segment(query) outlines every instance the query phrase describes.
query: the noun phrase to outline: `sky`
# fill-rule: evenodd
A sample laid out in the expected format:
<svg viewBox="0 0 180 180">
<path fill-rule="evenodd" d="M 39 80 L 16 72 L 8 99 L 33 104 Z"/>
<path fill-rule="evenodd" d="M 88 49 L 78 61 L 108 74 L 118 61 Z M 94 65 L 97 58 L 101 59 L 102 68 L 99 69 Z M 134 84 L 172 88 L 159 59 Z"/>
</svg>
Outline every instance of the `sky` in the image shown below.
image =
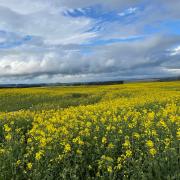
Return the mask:
<svg viewBox="0 0 180 180">
<path fill-rule="evenodd" d="M 147 78 L 179 76 L 180 74 L 180 0 L 0 0 L 0 83 L 45 83 L 68 82 L 121 80 L 139 78 L 137 79 Z"/>
</svg>

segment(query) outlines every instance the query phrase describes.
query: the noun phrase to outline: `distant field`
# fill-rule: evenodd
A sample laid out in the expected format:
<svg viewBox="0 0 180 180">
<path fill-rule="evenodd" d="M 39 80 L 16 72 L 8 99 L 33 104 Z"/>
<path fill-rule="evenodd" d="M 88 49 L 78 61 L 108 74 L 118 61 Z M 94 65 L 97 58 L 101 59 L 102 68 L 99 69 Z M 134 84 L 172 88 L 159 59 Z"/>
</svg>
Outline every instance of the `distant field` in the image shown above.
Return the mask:
<svg viewBox="0 0 180 180">
<path fill-rule="evenodd" d="M 134 83 L 120 85 L 63 87 L 0 89 L 0 179 L 53 179 L 149 179 L 176 179 L 180 178 L 179 165 L 180 115 L 180 81 L 174 82 Z"/>
</svg>

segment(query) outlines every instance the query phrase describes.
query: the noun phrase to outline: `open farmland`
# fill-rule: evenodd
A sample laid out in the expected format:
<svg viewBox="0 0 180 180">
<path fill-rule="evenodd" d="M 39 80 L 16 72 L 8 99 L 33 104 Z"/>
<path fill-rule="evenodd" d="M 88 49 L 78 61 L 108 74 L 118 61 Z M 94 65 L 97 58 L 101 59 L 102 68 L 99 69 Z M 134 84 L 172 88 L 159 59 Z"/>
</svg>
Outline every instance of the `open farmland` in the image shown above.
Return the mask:
<svg viewBox="0 0 180 180">
<path fill-rule="evenodd" d="M 176 179 L 180 178 L 179 166 L 180 114 L 180 81 L 175 82 L 151 83 L 134 83 L 121 85 L 99 86 L 58 87 L 15 89 L 0 89 L 0 179 L 33 179 L 37 180 L 42 179 Z"/>
</svg>

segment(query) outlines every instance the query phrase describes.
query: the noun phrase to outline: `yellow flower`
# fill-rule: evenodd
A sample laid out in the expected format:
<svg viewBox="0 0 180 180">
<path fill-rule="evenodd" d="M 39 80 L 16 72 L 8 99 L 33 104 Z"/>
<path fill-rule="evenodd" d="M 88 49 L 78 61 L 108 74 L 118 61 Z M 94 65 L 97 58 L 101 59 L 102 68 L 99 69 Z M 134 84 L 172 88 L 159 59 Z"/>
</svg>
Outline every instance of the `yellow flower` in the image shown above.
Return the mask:
<svg viewBox="0 0 180 180">
<path fill-rule="evenodd" d="M 6 124 L 5 123 L 4 128 L 5 132 L 7 132 L 11 131 L 11 128 Z"/>
<path fill-rule="evenodd" d="M 38 152 L 37 152 L 35 156 L 35 159 L 39 161 L 42 157 L 43 155 L 43 151 L 42 150 Z"/>
<path fill-rule="evenodd" d="M 107 138 L 105 137 L 102 138 L 102 143 L 105 144 L 107 143 Z"/>
<path fill-rule="evenodd" d="M 64 151 L 67 153 L 71 151 L 71 147 L 70 144 L 66 144 L 64 148 Z"/>
<path fill-rule="evenodd" d="M 131 157 L 132 155 L 132 151 L 131 150 L 127 150 L 126 153 L 126 157 Z"/>
<path fill-rule="evenodd" d="M 149 149 L 150 148 L 154 147 L 154 143 L 150 140 L 146 141 L 146 145 Z"/>
<path fill-rule="evenodd" d="M 155 156 L 157 152 L 156 149 L 152 148 L 149 150 L 150 155 L 154 156 L 154 154 Z"/>
<path fill-rule="evenodd" d="M 81 139 L 80 137 L 77 137 L 73 139 L 73 143 L 79 144 L 80 145 L 84 145 L 84 143 Z"/>
<path fill-rule="evenodd" d="M 18 134 L 21 130 L 21 128 L 18 128 L 14 130 L 17 132 Z"/>
<path fill-rule="evenodd" d="M 16 166 L 19 166 L 21 162 L 21 160 L 19 160 L 16 162 Z"/>
<path fill-rule="evenodd" d="M 91 122 L 87 122 L 86 125 L 88 128 L 91 127 L 92 123 Z"/>
<path fill-rule="evenodd" d="M 32 141 L 31 137 L 30 139 L 29 137 L 27 140 L 28 143 L 31 143 Z"/>
<path fill-rule="evenodd" d="M 152 136 L 157 136 L 158 135 L 156 131 L 157 130 L 152 130 Z"/>
<path fill-rule="evenodd" d="M 126 139 L 123 145 L 124 148 L 129 148 L 130 146 L 131 145 L 129 140 L 127 139 Z"/>
<path fill-rule="evenodd" d="M 112 158 L 108 156 L 102 155 L 101 158 L 102 160 L 110 162 L 113 162 L 113 158 Z"/>
<path fill-rule="evenodd" d="M 165 122 L 163 122 L 165 121 L 161 119 L 157 124 L 160 128 L 161 127 L 167 128 L 167 126 Z"/>
<path fill-rule="evenodd" d="M 0 155 L 5 153 L 5 149 L 0 148 Z"/>
<path fill-rule="evenodd" d="M 45 138 L 41 138 L 40 141 L 40 146 L 43 147 L 46 145 L 46 139 Z"/>
<path fill-rule="evenodd" d="M 139 134 L 135 132 L 134 134 L 133 132 L 133 136 L 135 139 L 139 139 L 140 137 L 140 135 Z"/>
<path fill-rule="evenodd" d="M 120 135 L 124 133 L 123 132 L 121 129 L 118 131 L 118 135 L 119 133 Z"/>
<path fill-rule="evenodd" d="M 113 149 L 114 148 L 114 144 L 112 143 L 111 143 L 108 145 L 108 149 Z"/>
<path fill-rule="evenodd" d="M 6 140 L 9 141 L 13 138 L 12 137 L 10 134 L 7 134 L 5 137 Z"/>
<path fill-rule="evenodd" d="M 116 167 L 117 170 L 121 170 L 122 169 L 122 165 L 120 164 L 119 163 Z"/>
<path fill-rule="evenodd" d="M 97 177 L 100 177 L 100 173 L 98 171 L 96 174 Z"/>
<path fill-rule="evenodd" d="M 32 168 L 32 163 L 28 163 L 27 166 L 27 167 L 30 171 Z"/>
<path fill-rule="evenodd" d="M 108 131 L 112 130 L 111 129 L 111 125 L 110 125 L 105 129 Z"/>
<path fill-rule="evenodd" d="M 108 165 L 107 170 L 109 173 L 112 173 L 112 168 L 113 167 L 109 166 Z"/>
<path fill-rule="evenodd" d="M 164 140 L 165 148 L 168 148 L 171 142 L 172 141 L 168 138 L 167 138 Z"/>
<path fill-rule="evenodd" d="M 150 112 L 149 114 L 148 112 L 148 118 L 149 120 L 153 120 L 155 116 L 155 113 L 154 112 Z"/>
<path fill-rule="evenodd" d="M 82 155 L 82 151 L 79 150 L 79 148 L 76 152 L 77 154 Z"/>
</svg>

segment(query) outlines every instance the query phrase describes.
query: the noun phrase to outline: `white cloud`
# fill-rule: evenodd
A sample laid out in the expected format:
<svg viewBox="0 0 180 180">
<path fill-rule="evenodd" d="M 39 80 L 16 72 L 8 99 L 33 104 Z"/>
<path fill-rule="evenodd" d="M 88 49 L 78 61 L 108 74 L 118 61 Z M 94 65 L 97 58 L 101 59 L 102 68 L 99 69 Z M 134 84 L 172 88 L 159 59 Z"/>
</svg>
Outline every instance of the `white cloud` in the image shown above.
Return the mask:
<svg viewBox="0 0 180 180">
<path fill-rule="evenodd" d="M 0 37 L 0 43 L 2 43 L 6 41 L 6 38 L 2 37 Z"/>
<path fill-rule="evenodd" d="M 92 38 L 93 38 L 98 34 L 91 32 L 86 32 L 93 26 L 95 22 L 92 19 L 88 18 L 80 17 L 75 19 L 70 17 L 66 17 L 61 14 L 58 13 L 52 14 L 44 11 L 28 15 L 21 15 L 4 8 L 0 7 L 0 29 L 11 32 L 15 32 L 20 34 L 36 36 L 41 37 L 44 41 L 44 42 L 52 44 L 66 44 L 77 43 L 79 44 L 87 41 Z"/>
<path fill-rule="evenodd" d="M 167 73 L 172 75 L 176 75 L 175 76 L 180 74 L 180 69 L 176 68 L 178 69 L 174 69 L 164 68 L 163 70 Z"/>
<path fill-rule="evenodd" d="M 81 79 L 87 78 L 97 80 L 98 76 L 100 76 L 105 79 L 113 78 L 118 77 L 125 78 L 129 77 L 144 76 L 151 76 L 176 74 L 179 72 L 177 68 L 176 71 L 172 71 L 172 61 L 176 64 L 178 63 L 178 59 L 173 59 L 165 54 L 165 50 L 170 47 L 180 39 L 169 37 L 165 39 L 161 36 L 156 37 L 150 37 L 143 40 L 136 41 L 132 42 L 120 43 L 115 43 L 110 45 L 106 45 L 97 47 L 93 47 L 93 54 L 89 55 L 83 54 L 79 51 L 71 50 L 71 48 L 64 49 L 64 47 L 55 46 L 52 50 L 51 47 L 46 47 L 42 50 L 39 49 L 37 54 L 36 48 L 29 49 L 27 45 L 23 52 L 22 50 L 17 48 L 13 51 L 11 49 L 11 54 L 6 50 L 0 58 L 0 77 L 14 77 L 31 80 L 35 78 L 34 82 L 35 81 L 39 80 L 43 77 L 48 77 L 49 82 L 51 78 L 58 80 L 57 77 L 63 77 L 64 81 L 69 80 L 69 77 L 76 77 L 74 80 L 78 77 Z"/>
<path fill-rule="evenodd" d="M 158 27 L 160 22 L 173 19 L 178 19 L 180 15 L 178 7 L 180 1 L 174 0 L 175 4 L 169 1 L 155 0 L 148 2 L 144 8 L 139 8 L 138 5 L 142 0 L 135 1 L 131 0 L 114 0 L 110 1 L 100 0 L 24 0 L 19 4 L 19 0 L 0 0 L 0 30 L 6 32 L 6 35 L 0 33 L 0 43 L 11 44 L 15 43 L 15 47 L 8 49 L 0 49 L 0 82 L 10 81 L 13 82 L 32 82 L 47 81 L 51 82 L 66 81 L 92 80 L 121 78 L 136 77 L 148 77 L 164 75 L 178 74 L 180 67 L 179 60 L 180 50 L 179 46 L 170 50 L 170 57 L 167 50 L 180 42 L 179 36 L 175 37 L 173 35 L 167 36 L 166 30 L 162 30 L 158 35 L 146 35 L 144 28 L 149 25 Z M 102 20 L 85 16 L 85 15 L 84 8 L 99 4 L 103 6 L 103 11 L 108 13 L 113 11 L 120 12 L 120 20 Z M 90 45 L 95 38 L 98 41 L 105 40 L 120 39 L 125 41 L 98 45 L 94 43 L 95 46 Z M 84 16 L 78 17 L 65 16 L 63 13 L 68 11 L 75 12 L 75 8 L 84 15 Z M 16 42 L 22 41 L 26 35 L 30 35 L 30 40 L 16 45 Z M 163 6 L 159 10 L 159 2 Z M 132 41 L 135 37 L 140 40 Z M 133 16 L 124 16 L 131 14 Z"/>
<path fill-rule="evenodd" d="M 17 12 L 15 13 L 24 14 L 28 14 L 33 13 L 44 10 L 45 9 L 47 9 L 50 4 L 48 1 L 44 0 L 45 1 L 37 0 L 22 0 L 24 1 L 16 0 L 1 0 L 0 2 L 0 6 L 5 7 L 12 10 L 13 11 Z"/>
<path fill-rule="evenodd" d="M 120 16 L 124 16 L 129 15 L 134 13 L 139 9 L 135 7 L 132 7 L 118 14 Z"/>
<path fill-rule="evenodd" d="M 171 56 L 180 55 L 180 46 L 175 47 L 177 48 L 172 49 L 170 54 Z"/>
</svg>

